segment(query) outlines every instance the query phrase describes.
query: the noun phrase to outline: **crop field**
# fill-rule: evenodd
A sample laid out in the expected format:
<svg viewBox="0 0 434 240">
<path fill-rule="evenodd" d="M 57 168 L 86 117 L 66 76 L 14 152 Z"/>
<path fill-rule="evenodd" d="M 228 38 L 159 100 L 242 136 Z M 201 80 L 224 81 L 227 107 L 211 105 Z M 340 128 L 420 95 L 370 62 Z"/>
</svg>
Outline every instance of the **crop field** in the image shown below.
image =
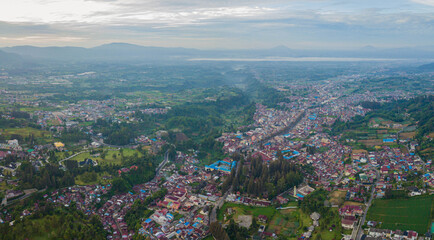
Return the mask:
<svg viewBox="0 0 434 240">
<path fill-rule="evenodd" d="M 403 230 L 412 230 L 416 231 L 420 234 L 424 234 L 427 232 L 431 218 L 431 211 L 433 196 L 424 196 L 422 197 L 416 197 L 409 199 L 376 200 L 368 212 L 367 220 L 371 220 L 383 223 L 379 226 L 382 228 L 394 230 L 398 229 Z"/>
<path fill-rule="evenodd" d="M 300 224 L 299 224 L 296 212 L 299 211 L 296 209 L 288 209 L 284 210 L 278 210 L 269 223 L 267 230 L 268 232 L 272 232 L 277 234 L 276 235 L 282 234 L 286 236 L 289 236 L 293 234 L 296 234 L 296 231 Z"/>
<path fill-rule="evenodd" d="M 50 132 L 42 130 L 29 127 L 24 127 L 26 128 L 12 128 L 0 129 L 0 134 L 2 137 L 2 139 L 14 139 L 16 135 L 18 135 L 23 139 L 25 139 L 31 135 L 33 135 L 35 140 L 35 143 L 40 144 L 44 144 L 51 143 L 55 141 Z M 22 141 L 20 141 L 20 144 L 22 144 Z"/>
<path fill-rule="evenodd" d="M 33 128 L 27 127 L 25 128 L 8 128 L 3 130 L 2 133 L 2 134 L 7 136 L 14 135 L 19 135 L 23 137 L 26 137 L 30 135 L 31 134 L 33 134 L 36 139 L 36 137 L 40 138 L 43 137 L 47 138 L 52 136 L 51 135 L 50 132 Z"/>
<path fill-rule="evenodd" d="M 416 133 L 415 131 L 411 132 L 403 132 L 399 134 L 400 138 L 406 139 L 409 138 L 415 138 L 413 137 L 417 134 Z"/>
</svg>

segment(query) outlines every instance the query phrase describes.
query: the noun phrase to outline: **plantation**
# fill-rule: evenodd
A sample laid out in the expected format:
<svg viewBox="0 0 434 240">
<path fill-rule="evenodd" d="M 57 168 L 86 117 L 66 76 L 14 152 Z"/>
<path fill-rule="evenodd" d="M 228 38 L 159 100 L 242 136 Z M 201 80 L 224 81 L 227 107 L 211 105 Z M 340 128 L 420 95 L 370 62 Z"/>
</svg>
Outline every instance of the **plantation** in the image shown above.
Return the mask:
<svg viewBox="0 0 434 240">
<path fill-rule="evenodd" d="M 408 199 L 377 200 L 373 204 L 368 213 L 367 220 L 382 222 L 380 228 L 395 230 L 398 229 L 403 230 L 412 230 L 416 231 L 420 234 L 426 234 L 431 218 L 431 208 L 433 197 L 431 196 L 424 196 L 422 197 L 416 197 Z"/>
</svg>

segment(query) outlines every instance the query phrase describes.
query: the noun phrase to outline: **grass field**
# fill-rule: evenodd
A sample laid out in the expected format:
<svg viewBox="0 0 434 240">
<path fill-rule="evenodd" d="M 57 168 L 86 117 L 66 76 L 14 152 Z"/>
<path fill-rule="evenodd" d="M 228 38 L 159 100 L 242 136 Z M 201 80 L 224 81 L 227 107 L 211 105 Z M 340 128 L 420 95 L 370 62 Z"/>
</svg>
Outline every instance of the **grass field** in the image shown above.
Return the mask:
<svg viewBox="0 0 434 240">
<path fill-rule="evenodd" d="M 103 173 L 97 173 L 97 177 L 96 181 L 90 181 L 90 182 L 85 180 L 82 176 L 83 174 L 76 177 L 75 180 L 75 184 L 80 185 L 85 185 L 102 184 L 107 184 L 111 181 L 107 180 L 105 180 L 104 181 L 103 176 L 107 176 L 111 175 L 106 172 L 101 172 Z"/>
<path fill-rule="evenodd" d="M 269 218 L 270 220 L 277 211 L 274 207 L 258 207 L 248 206 L 240 204 L 230 203 L 225 203 L 219 211 L 217 217 L 219 221 L 223 221 L 224 217 L 224 213 L 226 213 L 226 209 L 228 208 L 232 208 L 235 210 L 235 214 L 231 215 L 233 219 L 237 219 L 239 215 L 253 215 L 254 217 L 258 217 L 259 215 L 263 215 L 267 216 L 268 220 Z"/>
<path fill-rule="evenodd" d="M 382 223 L 380 227 L 382 228 L 394 230 L 398 229 L 403 230 L 412 230 L 416 231 L 420 234 L 424 234 L 427 232 L 431 219 L 431 212 L 433 196 L 425 196 L 421 197 L 415 197 L 408 199 L 377 200 L 376 200 L 368 211 L 367 220 L 373 220 Z"/>
<path fill-rule="evenodd" d="M 104 165 L 105 164 L 112 164 L 117 165 L 121 164 L 122 160 L 122 158 L 121 154 L 119 150 L 107 150 L 107 153 L 104 159 L 99 156 L 92 156 L 91 152 L 86 152 L 78 155 L 73 158 L 71 160 L 82 161 L 86 159 L 89 158 L 98 162 L 98 164 Z M 127 149 L 123 149 L 123 156 L 125 157 L 129 157 L 134 156 L 135 153 L 137 153 L 137 156 L 140 157 L 143 155 L 137 150 L 130 149 L 126 148 Z"/>
<path fill-rule="evenodd" d="M 0 130 L 1 135 L 5 136 L 6 138 L 10 138 L 11 135 L 19 135 L 23 138 L 25 138 L 32 134 L 33 134 L 35 139 L 39 144 L 39 142 L 43 144 L 47 143 L 54 142 L 54 140 L 50 132 L 33 128 L 27 127 L 23 128 L 8 128 Z"/>
</svg>

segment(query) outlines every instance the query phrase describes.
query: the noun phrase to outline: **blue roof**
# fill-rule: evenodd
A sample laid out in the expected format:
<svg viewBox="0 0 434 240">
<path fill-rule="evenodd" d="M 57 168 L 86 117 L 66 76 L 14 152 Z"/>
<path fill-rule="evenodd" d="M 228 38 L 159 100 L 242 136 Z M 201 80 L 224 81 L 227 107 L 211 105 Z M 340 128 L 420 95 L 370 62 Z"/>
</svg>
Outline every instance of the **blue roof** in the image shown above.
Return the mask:
<svg viewBox="0 0 434 240">
<path fill-rule="evenodd" d="M 145 223 L 149 223 L 152 222 L 152 219 L 149 218 L 145 220 Z"/>
</svg>

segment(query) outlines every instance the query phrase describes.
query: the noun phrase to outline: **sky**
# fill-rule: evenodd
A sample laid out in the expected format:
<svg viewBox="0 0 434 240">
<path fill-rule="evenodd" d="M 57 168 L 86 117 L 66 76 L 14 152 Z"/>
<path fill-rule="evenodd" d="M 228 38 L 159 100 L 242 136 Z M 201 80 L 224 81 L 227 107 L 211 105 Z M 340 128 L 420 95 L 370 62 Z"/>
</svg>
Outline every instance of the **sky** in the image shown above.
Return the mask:
<svg viewBox="0 0 434 240">
<path fill-rule="evenodd" d="M 114 42 L 123 42 L 148 46 L 179 47 L 206 49 L 247 49 L 270 48 L 282 45 L 296 49 L 356 49 L 367 46 L 383 48 L 434 46 L 434 0 L 0 0 L 0 47 L 23 45 L 46 46 L 72 46 L 91 47 Z"/>
</svg>

